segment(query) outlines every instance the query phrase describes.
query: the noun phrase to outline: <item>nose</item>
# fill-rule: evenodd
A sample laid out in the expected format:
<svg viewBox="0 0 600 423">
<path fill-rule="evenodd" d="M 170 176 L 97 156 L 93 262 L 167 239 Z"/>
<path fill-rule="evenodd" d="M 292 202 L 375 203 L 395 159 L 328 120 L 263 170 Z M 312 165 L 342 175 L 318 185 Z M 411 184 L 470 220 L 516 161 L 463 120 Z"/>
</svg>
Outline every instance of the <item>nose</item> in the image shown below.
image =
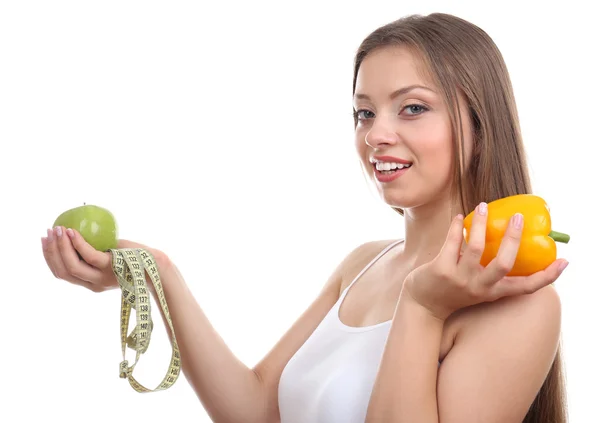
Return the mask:
<svg viewBox="0 0 600 423">
<path fill-rule="evenodd" d="M 392 146 L 398 143 L 398 135 L 392 128 L 390 124 L 386 124 L 382 119 L 379 120 L 375 119 L 372 124 L 370 129 L 365 136 L 365 143 L 374 149 L 379 149 L 384 146 Z"/>
</svg>

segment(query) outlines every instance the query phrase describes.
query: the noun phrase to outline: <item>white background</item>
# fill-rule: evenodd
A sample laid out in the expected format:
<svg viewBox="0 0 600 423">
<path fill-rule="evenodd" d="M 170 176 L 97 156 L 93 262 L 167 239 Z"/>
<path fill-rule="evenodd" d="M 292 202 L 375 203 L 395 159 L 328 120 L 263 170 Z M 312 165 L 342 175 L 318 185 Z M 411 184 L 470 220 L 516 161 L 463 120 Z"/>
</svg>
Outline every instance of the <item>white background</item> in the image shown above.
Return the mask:
<svg viewBox="0 0 600 423">
<path fill-rule="evenodd" d="M 119 339 L 119 291 L 97 294 L 53 278 L 42 257 L 40 237 L 62 211 L 86 203 L 108 207 L 117 216 L 121 236 L 165 250 L 181 269 L 193 293 L 223 338 L 242 361 L 254 366 L 312 301 L 333 269 L 351 249 L 368 240 L 402 237 L 403 219 L 387 207 L 366 184 L 354 151 L 351 94 L 353 53 L 365 36 L 379 26 L 411 13 L 449 12 L 470 20 L 488 32 L 502 50 L 513 81 L 536 193 L 551 204 L 554 229 L 571 234 L 571 244 L 559 246 L 559 254 L 572 262 L 557 284 L 563 303 L 563 335 L 572 423 L 598 421 L 598 294 L 597 210 L 592 202 L 598 192 L 597 158 L 590 150 L 598 145 L 598 70 L 593 65 L 599 39 L 596 19 L 582 0 L 534 7 L 530 2 L 451 2 L 356 1 L 280 3 L 163 1 L 16 1 L 0 3 L 0 159 L 2 241 L 0 250 L 2 289 L 0 297 L 2 392 L 0 409 L 12 423 L 57 419 L 62 422 L 147 421 L 210 421 L 183 376 L 169 391 L 138 395 L 117 373 L 121 355 Z M 163 326 L 159 325 L 134 374 L 148 388 L 158 385 L 168 365 L 171 350 Z"/>
</svg>

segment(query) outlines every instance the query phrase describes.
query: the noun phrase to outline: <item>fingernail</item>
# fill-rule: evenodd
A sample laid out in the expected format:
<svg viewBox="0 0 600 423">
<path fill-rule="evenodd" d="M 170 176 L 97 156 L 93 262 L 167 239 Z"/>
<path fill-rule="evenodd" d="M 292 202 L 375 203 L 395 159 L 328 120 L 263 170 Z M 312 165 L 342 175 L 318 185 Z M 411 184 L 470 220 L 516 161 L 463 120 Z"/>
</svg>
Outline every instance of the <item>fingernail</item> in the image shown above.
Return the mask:
<svg viewBox="0 0 600 423">
<path fill-rule="evenodd" d="M 43 250 L 44 249 L 46 248 L 47 243 L 47 239 L 46 237 L 42 237 L 41 240 Z"/>
<path fill-rule="evenodd" d="M 69 227 L 66 231 L 67 235 L 71 238 L 75 237 L 74 236 L 74 233 L 72 229 L 70 228 Z"/>
<path fill-rule="evenodd" d="M 563 261 L 559 266 L 559 273 L 561 273 L 565 270 L 569 263 L 568 261 Z"/>
<path fill-rule="evenodd" d="M 517 213 L 513 216 L 512 221 L 512 223 L 515 229 L 521 229 L 523 226 L 523 216 L 521 213 Z"/>
<path fill-rule="evenodd" d="M 487 203 L 483 202 L 481 202 L 478 207 L 478 211 L 480 215 L 486 215 L 487 213 Z"/>
<path fill-rule="evenodd" d="M 53 231 L 51 229 L 47 229 L 47 236 L 48 242 L 52 242 L 54 238 L 53 235 Z"/>
<path fill-rule="evenodd" d="M 57 228 L 56 226 L 56 233 L 58 237 L 61 237 L 62 235 L 62 229 L 59 225 Z"/>
</svg>

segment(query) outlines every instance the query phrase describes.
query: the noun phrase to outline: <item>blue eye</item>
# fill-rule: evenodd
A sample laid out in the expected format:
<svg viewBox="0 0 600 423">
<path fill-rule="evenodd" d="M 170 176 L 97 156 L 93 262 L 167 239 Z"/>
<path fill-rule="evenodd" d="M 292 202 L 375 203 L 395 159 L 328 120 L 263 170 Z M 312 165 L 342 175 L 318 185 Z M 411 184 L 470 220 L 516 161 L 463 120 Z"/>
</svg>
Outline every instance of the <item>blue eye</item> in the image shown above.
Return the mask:
<svg viewBox="0 0 600 423">
<path fill-rule="evenodd" d="M 373 112 L 372 112 L 368 110 L 362 109 L 354 112 L 354 115 L 355 119 L 360 120 L 372 119 L 375 116 Z"/>
<path fill-rule="evenodd" d="M 409 104 L 402 109 L 402 111 L 409 110 L 408 116 L 417 116 L 429 110 L 427 107 L 419 104 Z M 375 118 L 375 114 L 371 111 L 364 109 L 360 109 L 353 112 L 355 120 L 362 121 L 367 120 Z"/>
<path fill-rule="evenodd" d="M 417 113 L 409 113 L 409 115 L 417 115 L 422 113 L 428 110 L 426 107 L 419 104 L 410 104 L 403 108 L 403 110 L 409 109 L 415 112 L 415 108 L 417 109 L 416 112 Z"/>
</svg>

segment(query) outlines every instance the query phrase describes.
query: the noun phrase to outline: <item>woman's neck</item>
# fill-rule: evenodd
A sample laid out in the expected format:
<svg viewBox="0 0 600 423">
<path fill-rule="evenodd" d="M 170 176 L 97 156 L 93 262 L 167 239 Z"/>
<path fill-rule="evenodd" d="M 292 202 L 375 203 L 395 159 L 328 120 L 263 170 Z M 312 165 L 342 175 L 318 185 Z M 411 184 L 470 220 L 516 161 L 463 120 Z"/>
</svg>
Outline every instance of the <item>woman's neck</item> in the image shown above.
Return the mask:
<svg viewBox="0 0 600 423">
<path fill-rule="evenodd" d="M 454 203 L 449 200 L 436 202 L 410 209 L 406 209 L 404 213 L 405 223 L 405 240 L 403 250 L 403 260 L 413 263 L 415 267 L 425 263 L 436 257 L 446 241 L 448 232 L 452 219 L 460 212 L 458 207 Z"/>
</svg>

